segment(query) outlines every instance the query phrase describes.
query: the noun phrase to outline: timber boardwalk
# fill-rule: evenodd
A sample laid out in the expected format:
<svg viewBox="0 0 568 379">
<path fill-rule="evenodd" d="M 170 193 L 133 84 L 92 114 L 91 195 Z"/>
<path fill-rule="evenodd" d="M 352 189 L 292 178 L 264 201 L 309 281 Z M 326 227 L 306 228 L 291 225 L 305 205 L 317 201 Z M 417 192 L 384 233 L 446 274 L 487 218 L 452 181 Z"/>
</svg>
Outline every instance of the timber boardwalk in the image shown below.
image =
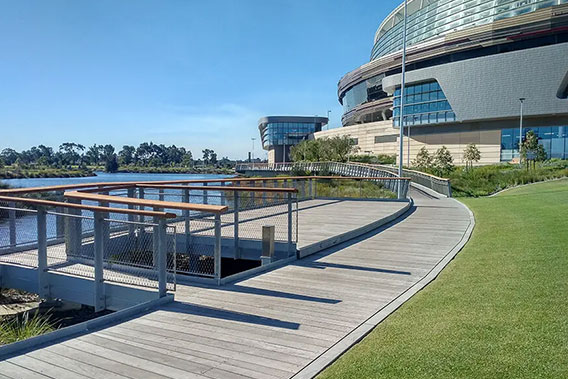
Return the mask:
<svg viewBox="0 0 568 379">
<path fill-rule="evenodd" d="M 202 285 L 178 285 L 175 302 L 164 305 L 130 320 L 73 338 L 66 339 L 0 362 L 0 375 L 11 378 L 30 377 L 76 378 L 80 377 L 181 378 L 269 378 L 312 377 L 435 276 L 457 252 L 469 237 L 474 220 L 465 206 L 452 199 L 432 199 L 413 191 L 414 207 L 406 214 L 392 223 L 354 239 L 276 269 L 224 286 Z M 330 221 L 337 215 L 328 214 Z"/>
</svg>

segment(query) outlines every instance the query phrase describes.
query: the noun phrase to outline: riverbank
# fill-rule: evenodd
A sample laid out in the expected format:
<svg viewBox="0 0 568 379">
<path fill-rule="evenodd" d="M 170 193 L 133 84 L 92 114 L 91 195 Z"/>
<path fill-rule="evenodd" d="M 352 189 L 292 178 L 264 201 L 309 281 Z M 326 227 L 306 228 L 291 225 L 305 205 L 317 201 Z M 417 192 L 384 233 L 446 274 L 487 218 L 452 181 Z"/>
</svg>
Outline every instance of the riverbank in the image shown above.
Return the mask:
<svg viewBox="0 0 568 379">
<path fill-rule="evenodd" d="M 117 172 L 122 173 L 136 173 L 151 174 L 155 173 L 168 174 L 212 174 L 229 175 L 235 173 L 234 168 L 222 167 L 209 166 L 199 167 L 158 167 L 136 166 L 120 166 Z"/>
<path fill-rule="evenodd" d="M 5 179 L 16 179 L 39 178 L 62 178 L 85 177 L 89 177 L 96 176 L 95 172 L 89 169 L 71 168 L 72 169 L 62 168 L 56 168 L 41 166 L 29 168 L 25 168 L 10 166 L 6 166 L 0 169 L 0 180 Z"/>
</svg>

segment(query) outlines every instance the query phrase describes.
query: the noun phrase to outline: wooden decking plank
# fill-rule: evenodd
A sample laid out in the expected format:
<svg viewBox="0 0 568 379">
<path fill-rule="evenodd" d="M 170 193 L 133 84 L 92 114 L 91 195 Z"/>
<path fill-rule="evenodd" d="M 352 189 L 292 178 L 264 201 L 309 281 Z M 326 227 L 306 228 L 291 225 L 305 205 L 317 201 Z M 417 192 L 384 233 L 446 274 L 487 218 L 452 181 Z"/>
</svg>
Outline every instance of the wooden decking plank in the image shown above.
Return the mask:
<svg viewBox="0 0 568 379">
<path fill-rule="evenodd" d="M 95 343 L 91 343 L 83 340 L 79 338 L 66 341 L 65 344 L 80 350 L 91 353 L 110 360 L 117 360 L 127 365 L 149 371 L 162 377 L 167 377 L 176 379 L 193 378 L 193 379 L 197 378 L 201 379 L 206 377 L 196 374 L 157 362 L 153 359 L 149 359 L 148 356 L 141 358 L 135 355 L 132 355 L 130 351 L 124 353 L 122 349 L 118 350 L 110 349 L 104 346 L 100 346 Z"/>
<path fill-rule="evenodd" d="M 60 355 L 48 349 L 44 348 L 39 350 L 33 351 L 27 354 L 29 356 L 43 361 L 49 364 L 65 368 L 78 374 L 91 378 L 98 378 L 102 377 L 112 379 L 128 378 L 128 377 L 111 372 L 98 367 L 95 365 L 88 364 L 80 361 L 74 360 L 65 356 Z"/>
<path fill-rule="evenodd" d="M 0 364 L 0 373 L 1 373 L 9 378 L 14 379 L 22 379 L 26 378 L 35 379 L 45 379 L 50 377 L 40 374 L 34 371 L 7 361 L 2 361 Z"/>
<path fill-rule="evenodd" d="M 210 365 L 177 358 L 167 354 L 152 351 L 145 348 L 129 345 L 127 349 L 126 349 L 129 355 L 152 361 L 166 365 L 171 368 L 176 368 L 184 371 L 188 373 L 192 373 L 200 375 L 213 367 Z M 124 345 L 101 335 L 97 333 L 93 333 L 86 336 L 78 337 L 79 340 L 117 351 L 124 351 Z"/>
<path fill-rule="evenodd" d="M 342 336 L 345 332 L 338 332 L 333 330 L 325 329 L 314 326 L 304 324 L 300 324 L 298 329 L 291 331 L 277 326 L 265 325 L 261 326 L 265 330 L 294 334 L 299 333 L 306 336 L 312 336 L 316 337 L 318 336 L 327 337 L 321 339 L 333 341 Z M 236 320 L 214 318 L 206 314 L 200 314 L 196 313 L 183 315 L 184 319 L 188 321 L 194 321 L 200 323 L 204 323 L 217 326 L 234 325 L 247 326 L 251 331 L 258 327 Z M 156 312 L 157 315 L 160 312 Z"/>
<path fill-rule="evenodd" d="M 28 355 L 21 355 L 8 359 L 8 362 L 12 363 L 19 366 L 49 377 L 60 379 L 88 378 L 87 376 L 81 375 L 68 369 L 62 368 L 32 357 Z"/>
<path fill-rule="evenodd" d="M 159 328 L 169 329 L 190 334 L 217 339 L 240 342 L 242 344 L 256 344 L 260 347 L 266 344 L 278 345 L 290 348 L 305 350 L 315 352 L 320 350 L 320 345 L 302 343 L 285 339 L 280 340 L 276 338 L 270 340 L 249 335 L 230 330 L 223 330 L 213 334 L 209 331 L 196 327 L 188 327 L 166 323 L 161 324 L 158 322 L 141 318 L 131 321 L 144 325 L 155 326 Z"/>
<path fill-rule="evenodd" d="M 263 356 L 273 360 L 278 360 L 296 365 L 301 365 L 308 359 L 317 356 L 317 352 L 295 349 L 280 345 L 266 344 L 257 344 L 252 341 L 241 340 L 234 342 L 235 339 L 218 339 L 167 329 L 162 329 L 145 325 L 130 323 L 119 325 L 118 330 L 127 329 L 138 332 L 142 331 L 148 333 L 145 338 L 149 338 L 153 340 L 162 340 L 175 339 L 183 341 L 185 345 L 190 344 L 197 344 L 204 350 L 224 357 L 230 351 L 238 355 L 243 354 L 245 355 L 237 359 L 245 361 L 252 359 L 254 364 L 257 356 Z"/>
<path fill-rule="evenodd" d="M 188 324 L 206 330 L 215 330 L 219 328 L 247 333 L 255 334 L 259 336 L 273 337 L 275 333 L 280 333 L 285 334 L 295 340 L 302 341 L 302 339 L 310 340 L 320 340 L 326 347 L 328 342 L 336 341 L 336 337 L 329 337 L 322 333 L 306 333 L 297 329 L 292 329 L 241 322 L 230 322 L 233 320 L 218 319 L 207 314 L 198 316 L 188 315 L 182 315 L 176 312 L 164 312 L 166 313 L 154 314 L 144 318 L 153 320 L 167 322 L 173 324 Z M 216 320 L 220 322 L 210 322 Z"/>
<path fill-rule="evenodd" d="M 126 364 L 110 359 L 104 358 L 95 354 L 74 348 L 61 343 L 59 344 L 52 345 L 45 349 L 55 353 L 60 356 L 68 358 L 78 362 L 93 365 L 100 368 L 118 375 L 134 379 L 142 377 L 146 378 L 155 379 L 162 377 L 152 372 L 148 371 Z"/>
<path fill-rule="evenodd" d="M 134 340 L 129 336 L 110 331 L 101 331 L 96 334 L 121 343 L 126 346 L 130 345 L 165 354 L 198 363 L 209 365 L 214 368 L 222 369 L 227 372 L 234 372 L 240 375 L 244 375 L 253 378 L 262 379 L 268 377 L 277 378 L 287 373 L 287 372 L 268 367 L 258 365 L 252 366 L 260 371 L 251 370 L 246 367 L 241 367 L 234 365 L 230 365 L 225 363 L 227 359 L 225 358 L 210 354 L 205 354 L 201 352 L 187 349 L 184 345 L 176 345 L 165 343 L 159 343 L 153 342 L 139 336 Z M 250 362 L 247 366 L 250 367 Z"/>
</svg>

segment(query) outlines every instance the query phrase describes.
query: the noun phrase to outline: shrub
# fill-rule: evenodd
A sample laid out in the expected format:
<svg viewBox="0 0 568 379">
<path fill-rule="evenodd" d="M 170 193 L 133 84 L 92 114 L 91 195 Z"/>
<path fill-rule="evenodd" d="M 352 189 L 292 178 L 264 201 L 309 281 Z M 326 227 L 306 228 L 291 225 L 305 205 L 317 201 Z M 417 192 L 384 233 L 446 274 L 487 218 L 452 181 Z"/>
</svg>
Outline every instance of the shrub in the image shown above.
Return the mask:
<svg viewBox="0 0 568 379">
<path fill-rule="evenodd" d="M 469 168 L 473 167 L 473 162 L 477 162 L 479 161 L 481 157 L 480 152 L 476 145 L 472 143 L 467 145 L 464 151 L 463 158 L 466 163 L 466 169 Z"/>
<path fill-rule="evenodd" d="M 433 159 L 431 155 L 429 154 L 427 149 L 423 146 L 419 151 L 417 155 L 415 160 L 412 163 L 413 166 L 422 171 L 428 172 L 432 170 L 433 166 Z"/>
<path fill-rule="evenodd" d="M 433 168 L 436 174 L 440 176 L 448 175 L 450 173 L 454 170 L 453 159 L 451 154 L 448 149 L 444 146 L 437 150 L 434 156 Z"/>
</svg>

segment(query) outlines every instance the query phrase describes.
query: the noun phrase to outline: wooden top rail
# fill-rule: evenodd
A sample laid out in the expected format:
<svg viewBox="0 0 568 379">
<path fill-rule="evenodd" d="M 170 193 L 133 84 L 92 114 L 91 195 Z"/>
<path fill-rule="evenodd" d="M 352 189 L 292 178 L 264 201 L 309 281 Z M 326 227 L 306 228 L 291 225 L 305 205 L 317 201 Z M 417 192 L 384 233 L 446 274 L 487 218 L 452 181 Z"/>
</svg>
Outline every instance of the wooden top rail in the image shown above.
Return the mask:
<svg viewBox="0 0 568 379">
<path fill-rule="evenodd" d="M 82 189 L 81 193 L 108 191 L 120 189 L 125 189 L 145 185 L 155 186 L 156 185 L 203 183 L 238 182 L 274 181 L 283 180 L 328 179 L 377 180 L 395 180 L 399 179 L 406 180 L 410 180 L 409 178 L 387 177 L 355 177 L 333 176 L 278 176 L 276 177 L 257 177 L 249 178 L 235 177 L 231 178 L 178 180 L 168 181 L 129 182 L 111 182 L 89 183 L 35 187 L 7 189 L 0 190 L 0 195 L 13 195 L 42 192 L 49 192 Z M 432 175 L 419 172 L 415 172 L 422 174 L 432 176 Z M 447 180 L 443 178 L 438 179 Z"/>
<path fill-rule="evenodd" d="M 122 185 L 135 184 L 135 182 L 102 182 L 98 183 L 88 183 L 65 185 L 60 185 L 37 187 L 20 188 L 6 189 L 0 190 L 0 195 L 9 194 L 22 194 L 29 193 L 46 192 L 63 191 L 73 189 L 77 189 L 99 187 L 111 186 L 116 185 Z"/>
<path fill-rule="evenodd" d="M 74 191 L 65 193 L 66 198 L 113 203 L 142 206 L 152 208 L 189 210 L 206 212 L 210 213 L 219 214 L 227 211 L 228 207 L 224 206 L 201 204 L 196 204 L 177 202 L 153 200 L 131 198 L 96 194 Z"/>
<path fill-rule="evenodd" d="M 38 199 L 14 197 L 4 196 L 0 196 L 0 201 L 9 203 L 11 202 L 28 204 L 49 207 L 60 207 L 64 208 L 86 210 L 96 212 L 114 213 L 125 214 L 130 214 L 155 217 L 171 218 L 175 218 L 177 214 L 165 212 L 129 209 L 105 207 L 101 206 L 77 204 Z"/>
<path fill-rule="evenodd" d="M 139 184 L 138 187 L 143 188 L 167 189 L 188 190 L 201 190 L 224 191 L 254 192 L 265 192 L 288 193 L 296 193 L 299 191 L 295 188 L 283 188 L 261 187 L 254 187 L 232 186 L 195 186 L 173 185 L 157 185 Z"/>
</svg>

